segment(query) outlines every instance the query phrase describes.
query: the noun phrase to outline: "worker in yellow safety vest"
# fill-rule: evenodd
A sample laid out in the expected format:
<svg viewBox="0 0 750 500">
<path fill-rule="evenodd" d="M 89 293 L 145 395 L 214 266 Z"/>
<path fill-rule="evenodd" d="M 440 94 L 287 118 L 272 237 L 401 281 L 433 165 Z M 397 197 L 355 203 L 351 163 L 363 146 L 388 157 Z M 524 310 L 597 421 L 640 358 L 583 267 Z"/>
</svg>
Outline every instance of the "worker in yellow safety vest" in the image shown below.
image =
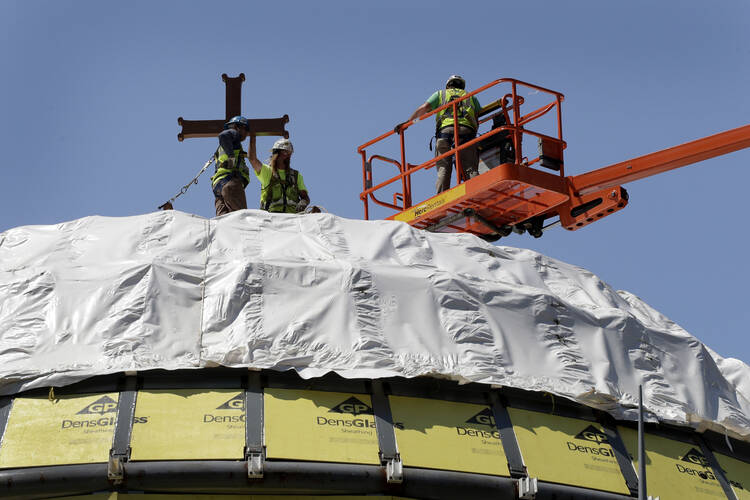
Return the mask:
<svg viewBox="0 0 750 500">
<path fill-rule="evenodd" d="M 451 101 L 458 99 L 468 94 L 465 90 L 465 81 L 460 75 L 451 75 L 447 81 L 445 90 L 438 90 L 429 97 L 426 102 L 416 109 L 407 122 L 399 123 L 393 131 L 399 132 L 403 125 Z M 478 125 L 478 117 L 481 107 L 477 99 L 473 96 L 458 103 L 456 107 L 456 118 L 458 122 L 459 144 L 462 144 L 476 137 Z M 442 155 L 454 147 L 454 119 L 452 106 L 436 113 L 436 147 L 435 156 Z M 460 157 L 464 178 L 468 179 L 478 175 L 478 156 L 476 146 L 472 145 L 460 151 Z M 436 189 L 438 193 L 450 189 L 453 156 L 436 161 L 437 178 Z"/>
<path fill-rule="evenodd" d="M 238 210 L 247 208 L 246 196 L 244 191 L 250 180 L 248 167 L 245 162 L 246 153 L 242 150 L 242 143 L 249 133 L 249 124 L 247 118 L 240 116 L 234 116 L 224 126 L 224 131 L 218 135 L 219 146 L 214 155 L 216 166 L 215 172 L 211 179 L 213 192 L 215 196 L 216 217 Z"/>
<path fill-rule="evenodd" d="M 292 142 L 287 139 L 280 139 L 275 142 L 271 151 L 272 155 L 267 165 L 258 160 L 256 150 L 256 138 L 253 134 L 250 139 L 248 158 L 261 185 L 261 191 L 260 208 L 269 212 L 292 213 L 304 212 L 309 205 L 310 199 L 301 173 L 289 166 L 293 150 Z"/>
</svg>

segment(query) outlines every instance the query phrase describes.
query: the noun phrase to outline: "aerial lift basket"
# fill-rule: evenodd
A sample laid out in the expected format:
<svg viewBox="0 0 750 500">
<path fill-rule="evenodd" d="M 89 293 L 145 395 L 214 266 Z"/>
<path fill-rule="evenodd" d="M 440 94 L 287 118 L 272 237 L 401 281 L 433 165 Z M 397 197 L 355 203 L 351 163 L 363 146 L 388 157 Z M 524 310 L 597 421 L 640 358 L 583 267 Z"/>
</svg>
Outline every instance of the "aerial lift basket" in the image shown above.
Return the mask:
<svg viewBox="0 0 750 500">
<path fill-rule="evenodd" d="M 741 127 L 575 176 L 565 176 L 563 151 L 567 148 L 562 133 L 561 93 L 514 79 L 498 79 L 370 141 L 357 148 L 362 159 L 363 187 L 360 197 L 364 204 L 364 219 L 370 219 L 370 201 L 393 212 L 385 218 L 406 222 L 415 227 L 435 232 L 466 232 L 493 241 L 512 232 L 541 236 L 545 229 L 558 224 L 568 230 L 574 231 L 623 209 L 628 203 L 628 194 L 622 184 L 745 148 L 750 147 L 750 125 Z M 421 164 L 407 163 L 404 134 L 415 123 L 450 108 L 455 119 L 459 103 L 482 93 L 501 96 L 483 107 L 479 113 L 479 133 L 474 139 L 461 143 L 457 128 L 454 132 L 454 148 Z M 419 172 L 433 167 L 443 158 L 454 158 L 457 185 L 422 201 L 412 202 L 412 177 Z M 467 148 L 478 148 L 480 175 L 466 180 L 459 152 Z M 398 135 L 400 154 L 399 160 L 380 154 L 368 154 L 368 149 L 384 146 L 384 139 Z M 390 164 L 399 171 L 395 176 L 374 184 L 374 164 L 381 168 L 383 164 Z M 533 96 L 544 103 L 530 111 L 522 109 L 526 99 L 520 93 Z M 534 141 L 537 147 L 534 156 L 524 155 L 523 144 Z M 382 193 L 399 189 L 390 202 L 382 199 Z"/>
</svg>

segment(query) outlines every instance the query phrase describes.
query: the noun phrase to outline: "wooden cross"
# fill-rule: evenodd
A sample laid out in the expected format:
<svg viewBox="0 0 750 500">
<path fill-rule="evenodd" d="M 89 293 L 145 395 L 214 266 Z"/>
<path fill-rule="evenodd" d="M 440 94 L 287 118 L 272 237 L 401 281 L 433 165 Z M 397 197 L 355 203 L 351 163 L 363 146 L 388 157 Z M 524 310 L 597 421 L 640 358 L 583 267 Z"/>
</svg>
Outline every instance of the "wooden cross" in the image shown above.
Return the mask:
<svg viewBox="0 0 750 500">
<path fill-rule="evenodd" d="M 178 140 L 182 141 L 186 138 L 209 137 L 215 137 L 224 130 L 224 124 L 231 118 L 241 114 L 241 88 L 245 78 L 244 72 L 236 77 L 229 77 L 225 74 L 221 75 L 226 85 L 226 116 L 224 120 L 185 120 L 180 116 L 177 123 L 182 127 L 182 131 L 178 134 Z M 249 119 L 249 133 L 260 136 L 282 136 L 287 139 L 290 135 L 285 129 L 285 124 L 289 122 L 288 114 L 280 118 L 270 119 Z"/>
</svg>

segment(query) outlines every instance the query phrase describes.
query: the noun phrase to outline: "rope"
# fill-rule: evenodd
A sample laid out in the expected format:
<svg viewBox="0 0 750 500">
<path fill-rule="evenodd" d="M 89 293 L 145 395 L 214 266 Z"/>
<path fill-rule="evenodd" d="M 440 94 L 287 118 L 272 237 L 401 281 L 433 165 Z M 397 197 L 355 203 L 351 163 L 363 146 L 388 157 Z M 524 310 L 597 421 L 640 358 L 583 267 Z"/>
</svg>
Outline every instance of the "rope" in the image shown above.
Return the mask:
<svg viewBox="0 0 750 500">
<path fill-rule="evenodd" d="M 198 183 L 198 179 L 205 171 L 215 160 L 213 153 L 212 155 L 197 174 L 192 180 L 182 187 L 180 191 L 166 202 L 157 208 L 164 210 L 168 210 L 173 208 L 172 203 L 179 197 L 186 193 L 190 186 Z"/>
<path fill-rule="evenodd" d="M 307 206 L 306 208 L 302 213 L 306 214 L 315 213 L 329 213 L 328 210 L 323 207 L 319 205 L 311 205 L 313 204 Z M 317 208 L 317 212 L 315 211 Z"/>
</svg>

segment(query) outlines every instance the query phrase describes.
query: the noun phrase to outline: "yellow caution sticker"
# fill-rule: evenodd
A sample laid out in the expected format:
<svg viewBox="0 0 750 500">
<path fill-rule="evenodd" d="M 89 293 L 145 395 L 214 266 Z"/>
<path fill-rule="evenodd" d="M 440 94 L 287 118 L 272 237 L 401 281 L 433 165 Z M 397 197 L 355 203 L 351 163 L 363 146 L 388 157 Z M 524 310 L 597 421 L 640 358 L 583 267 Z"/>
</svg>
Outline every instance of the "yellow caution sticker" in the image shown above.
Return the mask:
<svg viewBox="0 0 750 500">
<path fill-rule="evenodd" d="M 663 500 L 676 500 L 722 498 L 726 497 L 707 460 L 697 445 L 674 440 L 646 433 L 644 437 L 645 441 L 647 489 L 649 496 L 659 497 Z M 620 434 L 631 457 L 636 471 L 638 470 L 637 449 L 637 431 L 623 427 L 618 427 Z"/>
<path fill-rule="evenodd" d="M 739 500 L 750 500 L 750 463 L 745 462 L 719 453 L 714 453 L 719 465 L 724 472 L 738 499 Z"/>
<path fill-rule="evenodd" d="M 245 421 L 244 392 L 238 389 L 230 390 L 177 389 L 138 391 L 131 442 L 131 460 L 179 460 L 202 459 L 242 459 L 245 441 Z"/>
<path fill-rule="evenodd" d="M 378 443 L 370 395 L 330 392 L 278 389 L 266 389 L 264 396 L 264 411 L 266 450 L 268 458 L 367 464 L 379 464 Z"/>
<path fill-rule="evenodd" d="M 507 461 L 491 409 L 482 405 L 442 401 L 420 398 L 389 396 L 399 452 L 405 466 L 417 467 L 505 476 L 509 476 Z"/>
<path fill-rule="evenodd" d="M 399 221 L 408 222 L 461 197 L 465 195 L 466 191 L 466 184 L 460 184 L 455 187 L 431 198 L 394 216 L 393 219 Z"/>
<path fill-rule="evenodd" d="M 557 416 L 544 413 L 513 408 L 509 408 L 510 417 L 529 476 L 545 481 L 625 494 L 630 494 L 611 445 L 601 427 L 596 423 L 579 419 Z"/>
<path fill-rule="evenodd" d="M 47 396 L 39 397 L 19 397 L 14 400 L 0 448 L 0 468 L 7 468 L 107 462 L 112 441 L 116 421 L 118 393 L 66 396 L 50 400 Z"/>
</svg>

